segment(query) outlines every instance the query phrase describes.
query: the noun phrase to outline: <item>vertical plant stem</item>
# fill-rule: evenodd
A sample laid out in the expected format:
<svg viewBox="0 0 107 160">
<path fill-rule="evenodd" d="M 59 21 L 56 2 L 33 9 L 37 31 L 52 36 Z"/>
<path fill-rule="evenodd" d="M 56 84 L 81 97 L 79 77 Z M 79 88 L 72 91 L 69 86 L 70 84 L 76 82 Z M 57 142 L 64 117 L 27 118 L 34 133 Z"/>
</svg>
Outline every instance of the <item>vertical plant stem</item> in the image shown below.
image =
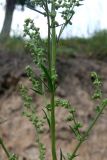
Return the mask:
<svg viewBox="0 0 107 160">
<path fill-rule="evenodd" d="M 52 30 L 52 67 L 55 67 L 56 61 L 56 34 L 55 27 L 53 27 Z"/>
<path fill-rule="evenodd" d="M 50 23 L 49 16 L 47 17 L 48 25 L 48 60 L 49 72 L 51 75 L 51 61 L 50 48 L 51 45 L 50 40 Z"/>
<path fill-rule="evenodd" d="M 55 92 L 54 85 L 55 87 L 55 82 L 56 81 L 52 80 L 53 87 L 53 91 L 51 93 L 51 142 L 52 156 L 52 160 L 57 160 L 56 151 L 56 135 L 55 120 L 55 98 L 54 100 L 55 96 Z M 51 39 L 52 46 L 52 50 L 51 65 L 51 70 L 54 69 L 55 69 L 56 59 L 56 38 L 55 23 L 55 16 L 57 15 L 54 15 L 55 11 L 55 4 L 54 0 L 53 0 L 51 8 L 51 14 L 52 14 L 51 18 L 52 34 L 52 41 Z"/>
<path fill-rule="evenodd" d="M 53 17 L 52 15 L 51 19 L 52 33 L 52 67 L 55 67 L 56 61 L 56 34 L 55 21 L 55 16 L 57 16 L 53 14 L 57 14 L 55 12 L 55 6 L 54 2 L 55 4 L 54 0 L 53 0 L 52 7 L 52 13 Z"/>
<path fill-rule="evenodd" d="M 48 29 L 48 52 L 47 50 L 48 54 L 47 52 L 48 56 L 48 62 L 49 72 L 51 75 L 51 48 L 50 50 L 51 46 L 50 31 L 50 20 L 49 11 L 48 4 L 47 0 L 46 1 L 46 3 L 45 7 L 47 15 L 47 19 Z"/>
<path fill-rule="evenodd" d="M 52 156 L 52 160 L 57 160 L 56 151 L 56 136 L 55 132 L 56 134 L 55 127 L 55 110 L 54 97 L 54 93 L 52 93 L 51 98 L 51 108 L 52 106 L 51 113 L 51 142 Z"/>
</svg>

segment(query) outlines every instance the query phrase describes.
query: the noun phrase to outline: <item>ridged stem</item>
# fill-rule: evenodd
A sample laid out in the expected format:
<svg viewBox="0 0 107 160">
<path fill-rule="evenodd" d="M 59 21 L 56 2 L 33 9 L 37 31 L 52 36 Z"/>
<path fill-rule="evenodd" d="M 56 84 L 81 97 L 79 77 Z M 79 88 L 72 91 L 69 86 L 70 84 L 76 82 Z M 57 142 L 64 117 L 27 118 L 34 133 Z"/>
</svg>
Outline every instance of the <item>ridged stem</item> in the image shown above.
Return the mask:
<svg viewBox="0 0 107 160">
<path fill-rule="evenodd" d="M 52 160 L 57 160 L 56 151 L 56 136 L 55 132 L 56 134 L 55 127 L 55 110 L 54 97 L 54 93 L 52 93 L 51 98 L 51 108 L 52 106 L 51 111 L 51 142 L 52 156 Z"/>
<path fill-rule="evenodd" d="M 55 82 L 56 81 L 52 80 L 53 87 L 53 91 L 51 93 L 51 144 L 52 156 L 52 160 L 57 160 L 56 151 L 56 135 L 55 120 L 55 88 L 54 90 L 55 86 L 54 88 L 55 84 Z M 55 12 L 55 4 L 54 0 L 53 0 L 51 8 L 51 14 L 52 12 L 51 19 L 52 35 L 51 41 L 52 47 L 51 54 L 52 52 L 51 61 L 51 72 L 53 68 L 54 69 L 55 69 L 56 61 L 56 37 L 55 22 L 55 15 L 53 15 Z M 51 74 L 52 76 L 52 71 Z"/>
</svg>

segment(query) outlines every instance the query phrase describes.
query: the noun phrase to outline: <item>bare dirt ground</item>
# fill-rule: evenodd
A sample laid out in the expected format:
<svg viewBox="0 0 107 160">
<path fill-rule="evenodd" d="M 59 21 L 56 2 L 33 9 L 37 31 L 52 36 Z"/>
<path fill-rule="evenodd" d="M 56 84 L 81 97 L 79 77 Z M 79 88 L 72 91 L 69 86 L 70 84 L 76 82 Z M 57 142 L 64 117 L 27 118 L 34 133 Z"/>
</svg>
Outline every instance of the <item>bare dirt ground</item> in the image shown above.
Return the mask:
<svg viewBox="0 0 107 160">
<path fill-rule="evenodd" d="M 4 123 L 0 123 L 0 134 L 3 138 L 5 143 L 10 151 L 16 153 L 20 158 L 20 160 L 38 160 L 38 153 L 37 146 L 35 143 L 35 131 L 31 123 L 27 119 L 27 118 L 22 116 L 23 107 L 23 103 L 19 94 L 18 90 L 18 86 L 21 82 L 29 87 L 30 87 L 30 83 L 27 79 L 24 69 L 27 64 L 32 64 L 33 68 L 34 67 L 29 56 L 23 55 L 8 54 L 4 54 L 0 53 L 0 121 L 5 121 Z M 67 98 L 70 102 L 77 110 L 77 115 L 78 119 L 84 123 L 82 130 L 84 132 L 94 114 L 96 105 L 91 99 L 91 95 L 93 90 L 92 85 L 90 78 L 90 72 L 95 71 L 100 74 L 103 81 L 103 86 L 102 88 L 104 93 L 104 97 L 107 97 L 107 63 L 103 61 L 99 61 L 80 57 L 73 58 L 61 57 L 57 61 L 57 67 L 59 79 L 58 81 L 57 96 L 65 99 Z M 93 130 L 90 135 L 88 140 L 85 141 L 78 153 L 77 160 L 107 160 L 107 109 L 105 109 L 104 114 L 100 118 L 98 122 Z M 57 141 L 58 139 L 57 146 L 57 152 L 59 156 L 60 147 L 65 153 L 73 150 L 77 142 L 74 137 L 66 123 L 65 124 L 64 118 L 66 114 L 66 110 L 57 109 L 56 114 L 57 120 Z M 46 160 L 51 160 L 50 145 L 50 140 L 49 131 L 46 125 L 44 132 L 44 136 L 42 136 L 42 140 L 45 142 L 47 149 L 47 153 Z M 38 111 L 41 115 L 41 108 L 43 101 L 41 97 L 36 96 L 32 93 L 33 98 Z M 1 148 L 0 149 L 0 160 L 7 160 Z"/>
</svg>

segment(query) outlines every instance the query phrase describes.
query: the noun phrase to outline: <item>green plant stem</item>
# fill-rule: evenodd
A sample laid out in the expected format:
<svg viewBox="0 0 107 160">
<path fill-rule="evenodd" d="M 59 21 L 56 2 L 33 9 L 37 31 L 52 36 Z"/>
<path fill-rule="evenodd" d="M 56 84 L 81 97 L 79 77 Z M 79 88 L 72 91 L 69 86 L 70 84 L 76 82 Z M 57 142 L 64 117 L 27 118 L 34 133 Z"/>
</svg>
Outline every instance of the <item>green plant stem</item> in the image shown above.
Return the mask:
<svg viewBox="0 0 107 160">
<path fill-rule="evenodd" d="M 55 67 L 56 61 L 56 37 L 55 28 L 52 28 L 52 67 Z M 54 44 L 54 45 L 53 46 L 53 44 Z"/>
<path fill-rule="evenodd" d="M 0 136 L 0 144 L 1 146 L 8 158 L 9 160 L 10 155 L 8 151 L 3 142 L 2 138 Z"/>
<path fill-rule="evenodd" d="M 54 85 L 55 87 L 55 82 L 56 81 L 52 80 L 53 87 L 53 91 L 51 93 L 51 146 L 52 156 L 52 160 L 57 160 L 56 151 L 56 135 L 55 120 L 55 98 L 54 100 L 55 96 L 55 92 Z M 51 41 L 52 45 L 52 49 L 51 64 L 51 71 L 54 67 L 55 69 L 56 59 L 56 37 L 55 22 L 55 15 L 53 15 L 54 12 L 55 14 L 55 5 L 54 0 L 53 0 L 51 8 L 51 12 L 52 14 L 51 19 L 52 33 L 52 39 Z"/>
<path fill-rule="evenodd" d="M 107 99 L 102 102 L 100 111 L 98 112 L 93 120 L 87 129 L 85 133 L 81 139 L 78 143 L 73 152 L 72 156 L 70 160 L 71 160 L 75 159 L 73 158 L 76 157 L 76 154 L 81 145 L 86 139 L 89 134 L 89 133 L 92 129 L 93 127 L 96 123 L 103 111 L 107 104 L 107 100 Z M 103 102 L 105 102 L 106 100 L 106 103 Z"/>
<path fill-rule="evenodd" d="M 46 15 L 42 12 L 34 8 L 31 7 L 33 6 L 27 5 L 27 9 L 28 8 L 37 12 L 38 13 L 39 13 L 45 16 Z"/>
<path fill-rule="evenodd" d="M 51 43 L 50 38 L 50 20 L 48 15 L 47 19 L 48 23 L 48 60 L 49 72 L 51 75 L 51 62 L 50 49 L 51 44 L 50 41 Z"/>
<path fill-rule="evenodd" d="M 52 16 L 51 19 L 52 33 L 52 58 L 51 67 L 54 68 L 55 68 L 56 60 L 56 34 L 55 21 L 55 16 Z M 56 12 L 55 11 L 54 0 L 53 0 L 52 7 L 52 12 L 51 10 L 52 14 Z"/>
<path fill-rule="evenodd" d="M 46 0 L 46 4 L 44 1 L 45 0 L 42 0 L 42 1 L 44 5 L 45 9 L 47 16 L 46 14 L 47 19 L 48 29 L 48 47 L 47 52 L 48 62 L 49 72 L 51 75 L 51 59 L 50 50 L 51 52 L 50 48 L 51 44 L 50 35 L 50 20 L 49 11 L 48 4 L 47 0 Z"/>
<path fill-rule="evenodd" d="M 57 160 L 56 151 L 56 137 L 55 124 L 55 109 L 54 96 L 55 96 L 54 93 L 54 91 L 51 95 L 51 108 L 52 106 L 51 111 L 51 142 L 52 156 L 52 160 Z"/>
</svg>

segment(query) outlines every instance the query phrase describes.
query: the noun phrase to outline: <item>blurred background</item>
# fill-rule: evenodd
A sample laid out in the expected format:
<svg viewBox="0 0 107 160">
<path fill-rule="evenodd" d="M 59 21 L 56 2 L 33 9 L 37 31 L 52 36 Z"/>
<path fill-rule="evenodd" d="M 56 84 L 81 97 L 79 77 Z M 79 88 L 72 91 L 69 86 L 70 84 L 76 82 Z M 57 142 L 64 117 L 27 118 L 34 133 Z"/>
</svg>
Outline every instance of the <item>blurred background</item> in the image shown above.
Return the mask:
<svg viewBox="0 0 107 160">
<path fill-rule="evenodd" d="M 63 35 L 61 35 L 65 38 L 68 38 L 72 36 L 80 36 L 85 37 L 89 36 L 94 32 L 99 30 L 106 29 L 107 27 L 106 15 L 106 11 L 107 1 L 105 0 L 99 1 L 101 0 L 86 0 L 82 3 L 84 3 L 84 5 L 76 9 L 76 12 L 74 16 L 72 21 L 73 23 L 72 27 L 70 26 L 67 27 Z M 22 3 L 22 6 L 17 4 L 16 3 L 14 11 L 13 13 L 11 29 L 11 35 L 22 35 L 23 33 L 23 28 L 24 20 L 29 17 L 33 19 L 35 19 L 35 24 L 41 28 L 41 35 L 42 37 L 46 37 L 47 36 L 46 27 L 46 21 L 43 16 L 41 16 L 33 11 L 32 11 L 24 6 L 24 0 L 19 0 L 19 3 Z M 5 15 L 5 7 L 6 1 L 4 0 L 0 0 L 0 30 L 2 29 Z M 60 18 L 59 21 L 61 21 Z M 41 26 L 44 25 L 44 27 Z M 24 8 L 21 7 L 23 6 Z M 21 1 L 23 2 L 20 2 Z"/>
<path fill-rule="evenodd" d="M 75 14 L 73 17 L 71 26 L 67 26 L 60 40 L 57 50 L 57 61 L 58 85 L 56 93 L 56 96 L 61 98 L 68 99 L 73 106 L 77 109 L 77 118 L 84 124 L 81 130 L 83 133 L 88 126 L 94 115 L 97 102 L 93 102 L 91 96 L 93 92 L 93 86 L 90 77 L 90 73 L 95 70 L 100 76 L 103 82 L 102 88 L 103 96 L 107 98 L 107 22 L 106 18 L 107 12 L 107 0 L 82 0 L 83 5 L 75 9 Z M 36 26 L 40 28 L 41 37 L 45 40 L 47 36 L 47 23 L 45 18 L 27 8 L 25 4 L 25 0 L 0 0 L 0 136 L 3 137 L 5 143 L 9 151 L 16 153 L 20 157 L 19 160 L 38 160 L 38 153 L 37 146 L 35 143 L 35 132 L 33 127 L 26 117 L 22 116 L 23 108 L 23 103 L 18 88 L 19 84 L 22 83 L 31 89 L 31 84 L 29 81 L 25 72 L 25 67 L 30 64 L 35 71 L 38 72 L 37 67 L 32 62 L 29 52 L 25 47 L 26 39 L 23 39 L 23 25 L 26 18 L 33 18 Z M 107 160 L 107 109 L 106 109 L 91 134 L 88 140 L 84 143 L 79 151 L 79 155 L 77 160 Z M 56 112 L 57 134 L 57 140 L 58 154 L 61 147 L 65 152 L 70 151 L 73 149 L 77 142 L 74 137 L 64 119 L 63 118 L 67 114 L 65 110 L 58 109 Z M 46 153 L 47 160 L 50 160 L 50 143 L 49 130 L 46 125 L 44 128 L 44 135 L 42 139 L 48 149 Z M 32 92 L 29 93 L 33 96 L 33 101 L 38 112 L 41 115 L 43 103 L 42 97 L 36 95 Z M 8 160 L 1 147 L 0 146 L 0 160 Z M 58 23 L 62 21 L 58 15 Z M 60 31 L 57 28 L 57 33 Z"/>
<path fill-rule="evenodd" d="M 107 30 L 106 11 L 106 7 L 107 1 L 105 0 L 99 1 L 101 0 L 85 0 L 81 6 L 77 8 L 75 8 L 75 14 L 72 19 L 72 26 L 68 25 L 63 33 L 61 37 L 61 44 L 59 49 L 58 47 L 58 52 L 61 53 L 64 48 L 64 52 L 75 54 L 79 51 L 83 53 L 82 47 L 84 47 L 84 51 L 86 55 L 94 56 L 98 55 L 98 58 L 103 58 L 104 55 L 106 55 L 107 45 Z M 0 36 L 2 40 L 6 35 L 8 37 L 3 44 L 4 46 L 7 45 L 6 49 L 10 49 L 11 47 L 11 51 L 15 49 L 20 45 L 20 50 L 23 50 L 23 47 L 21 47 L 23 43 L 23 29 L 24 21 L 26 18 L 30 18 L 34 20 L 36 26 L 41 28 L 40 29 L 41 37 L 45 39 L 46 39 L 47 35 L 47 25 L 46 18 L 45 18 L 41 15 L 27 8 L 25 4 L 26 0 L 7 0 L 7 6 L 5 0 L 0 0 L 0 30 L 1 32 Z M 57 18 L 58 22 L 62 23 L 62 20 L 60 16 L 57 16 Z M 60 27 L 57 27 L 57 34 L 59 31 Z M 13 44 L 13 40 L 15 45 L 10 46 L 12 42 Z M 9 36 L 11 36 L 10 40 L 9 41 Z M 18 40 L 18 38 L 22 40 L 22 41 Z M 72 41 L 72 47 L 71 44 L 71 39 Z M 2 48 L 3 50 L 3 45 Z"/>
</svg>

